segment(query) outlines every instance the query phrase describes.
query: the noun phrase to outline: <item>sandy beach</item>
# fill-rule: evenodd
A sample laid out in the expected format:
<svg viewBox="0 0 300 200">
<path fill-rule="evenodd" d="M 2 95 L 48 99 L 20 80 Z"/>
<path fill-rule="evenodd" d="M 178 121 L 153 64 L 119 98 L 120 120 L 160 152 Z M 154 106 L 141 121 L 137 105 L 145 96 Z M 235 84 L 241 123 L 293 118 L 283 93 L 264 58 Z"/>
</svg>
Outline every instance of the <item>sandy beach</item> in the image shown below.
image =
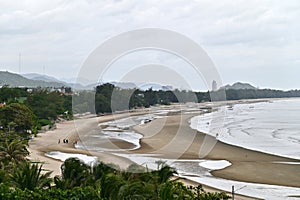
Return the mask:
<svg viewBox="0 0 300 200">
<path fill-rule="evenodd" d="M 222 170 L 213 171 L 212 174 L 217 177 L 234 180 L 256 183 L 261 183 L 287 186 L 300 187 L 300 176 L 297 176 L 300 172 L 298 165 L 291 165 L 274 162 L 287 162 L 300 161 L 291 159 L 275 156 L 230 145 L 217 141 L 213 138 L 200 133 L 195 130 L 191 129 L 188 122 L 190 118 L 199 114 L 174 114 L 169 116 L 151 121 L 150 123 L 136 126 L 133 129 L 144 136 L 141 140 L 141 147 L 136 150 L 129 151 L 126 153 L 145 154 L 159 154 L 159 157 L 174 159 L 200 159 L 223 160 L 228 160 L 232 165 Z M 131 115 L 137 115 L 149 113 L 149 110 L 137 112 L 103 116 L 95 118 L 80 119 L 72 121 L 66 121 L 58 124 L 55 130 L 38 134 L 38 137 L 32 139 L 29 143 L 30 159 L 33 161 L 43 162 L 45 169 L 53 171 L 53 175 L 60 175 L 60 166 L 62 162 L 45 156 L 45 153 L 52 151 L 58 151 L 68 153 L 76 153 L 96 156 L 102 161 L 106 163 L 114 163 L 119 165 L 121 169 L 125 169 L 133 162 L 125 158 L 103 152 L 93 152 L 75 148 L 73 142 L 80 141 L 80 137 L 77 133 L 84 134 L 92 130 L 97 129 L 98 123 L 104 122 L 118 118 L 122 118 Z M 121 148 L 129 145 L 124 141 L 118 140 L 114 140 L 102 145 L 114 145 Z M 215 144 L 211 150 L 210 147 L 207 155 L 203 148 L 204 144 L 204 139 Z M 182 180 L 187 184 L 195 184 L 194 182 L 187 180 Z M 210 191 L 220 191 L 210 187 L 204 187 Z M 249 197 L 239 196 L 239 199 L 255 199 Z M 64 138 L 69 140 L 68 144 L 61 143 Z"/>
<path fill-rule="evenodd" d="M 227 179 L 249 182 L 270 184 L 286 186 L 300 187 L 300 176 L 295 176 L 296 174 L 300 174 L 300 170 L 299 166 L 286 164 L 274 163 L 277 162 L 294 162 L 299 160 L 290 159 L 245 149 L 217 141 L 212 150 L 205 156 L 202 155 L 201 148 L 203 144 L 204 137 L 210 137 L 193 130 L 189 127 L 188 120 L 194 115 L 173 115 L 175 116 L 170 116 L 165 119 L 158 119 L 148 124 L 135 127 L 135 130 L 143 134 L 145 138 L 142 139 L 142 147 L 134 152 L 136 153 L 159 154 L 167 158 L 174 158 L 174 155 L 179 156 L 180 159 L 197 159 L 226 160 L 230 161 L 232 165 L 222 170 L 214 171 L 211 173 L 215 176 Z M 153 127 L 160 127 L 163 122 L 163 128 L 158 133 L 153 136 Z M 182 147 L 187 148 L 184 152 Z M 175 137 L 177 142 L 173 142 Z M 214 138 L 210 138 L 210 140 L 214 140 Z"/>
<path fill-rule="evenodd" d="M 135 115 L 146 114 L 148 111 L 137 111 L 133 113 L 126 113 L 110 115 L 98 117 L 86 118 L 69 121 L 60 122 L 56 124 L 56 129 L 48 131 L 44 133 L 39 133 L 38 136 L 29 141 L 29 149 L 30 154 L 27 159 L 37 162 L 42 162 L 45 169 L 53 171 L 52 176 L 60 175 L 61 173 L 60 167 L 63 161 L 53 159 L 49 157 L 45 156 L 45 153 L 53 151 L 57 151 L 67 153 L 91 155 L 90 151 L 75 148 L 75 143 L 81 139 L 78 133 L 88 133 L 88 132 L 98 128 L 98 123 L 106 122 L 112 120 Z M 92 155 L 98 157 L 102 161 L 106 163 L 118 163 L 121 169 L 125 169 L 133 163 L 128 159 L 101 152 L 93 152 Z M 124 145 L 125 142 L 119 141 L 115 141 L 116 145 Z M 68 143 L 63 143 L 63 139 L 68 139 Z"/>
</svg>

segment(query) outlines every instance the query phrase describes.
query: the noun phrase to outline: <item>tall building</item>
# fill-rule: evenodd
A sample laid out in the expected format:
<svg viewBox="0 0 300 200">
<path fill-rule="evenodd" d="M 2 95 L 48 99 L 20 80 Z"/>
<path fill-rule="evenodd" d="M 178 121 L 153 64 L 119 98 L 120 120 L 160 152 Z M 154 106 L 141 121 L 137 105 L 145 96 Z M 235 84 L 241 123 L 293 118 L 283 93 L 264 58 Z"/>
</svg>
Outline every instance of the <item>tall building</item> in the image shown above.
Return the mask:
<svg viewBox="0 0 300 200">
<path fill-rule="evenodd" d="M 218 88 L 217 87 L 217 83 L 214 79 L 212 82 L 212 91 L 216 91 Z"/>
</svg>

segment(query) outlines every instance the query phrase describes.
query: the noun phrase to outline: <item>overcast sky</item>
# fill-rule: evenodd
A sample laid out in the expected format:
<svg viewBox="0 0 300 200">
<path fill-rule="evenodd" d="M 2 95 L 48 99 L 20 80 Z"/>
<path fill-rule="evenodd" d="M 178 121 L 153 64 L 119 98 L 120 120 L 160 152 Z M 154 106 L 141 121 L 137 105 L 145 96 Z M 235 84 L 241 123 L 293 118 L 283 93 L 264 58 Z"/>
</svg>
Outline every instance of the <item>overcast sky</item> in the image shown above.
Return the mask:
<svg viewBox="0 0 300 200">
<path fill-rule="evenodd" d="M 224 83 L 232 83 L 237 81 L 248 82 L 261 88 L 267 87 L 283 89 L 291 89 L 300 88 L 300 1 L 296 0 L 276 1 L 249 0 L 219 1 L 154 0 L 146 1 L 136 0 L 100 1 L 84 0 L 61 1 L 57 0 L 41 1 L 22 0 L 18 1 L 0 0 L 0 69 L 19 73 L 19 53 L 21 53 L 21 73 L 43 73 L 43 65 L 46 74 L 60 78 L 69 78 L 76 77 L 81 66 L 90 53 L 107 39 L 123 32 L 146 27 L 152 27 L 172 30 L 187 36 L 196 42 L 204 49 L 214 62 Z M 157 52 L 144 52 L 144 55 L 132 56 L 118 61 L 112 74 L 108 75 L 107 79 L 114 80 L 118 79 L 118 68 L 118 64 L 129 67 L 138 63 L 144 66 L 147 62 L 140 62 L 144 59 L 151 63 L 157 63 L 167 56 Z M 183 63 L 174 61 L 177 66 Z M 172 60 L 172 55 L 167 58 Z"/>
</svg>

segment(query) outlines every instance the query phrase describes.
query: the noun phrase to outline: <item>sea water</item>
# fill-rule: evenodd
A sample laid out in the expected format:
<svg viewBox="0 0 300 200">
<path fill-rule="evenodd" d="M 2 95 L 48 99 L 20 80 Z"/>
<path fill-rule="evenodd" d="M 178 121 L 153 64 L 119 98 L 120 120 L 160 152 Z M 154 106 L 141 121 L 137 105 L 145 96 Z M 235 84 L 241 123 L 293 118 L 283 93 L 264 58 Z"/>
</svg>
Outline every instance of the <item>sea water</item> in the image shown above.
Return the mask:
<svg viewBox="0 0 300 200">
<path fill-rule="evenodd" d="M 286 157 L 300 159 L 300 99 L 289 99 L 285 100 L 279 100 L 248 104 L 236 104 L 232 106 L 226 106 L 217 110 L 217 111 L 194 117 L 190 120 L 190 124 L 191 128 L 196 129 L 201 132 L 214 136 L 219 140 L 225 143 L 243 147 L 249 149 Z"/>
</svg>

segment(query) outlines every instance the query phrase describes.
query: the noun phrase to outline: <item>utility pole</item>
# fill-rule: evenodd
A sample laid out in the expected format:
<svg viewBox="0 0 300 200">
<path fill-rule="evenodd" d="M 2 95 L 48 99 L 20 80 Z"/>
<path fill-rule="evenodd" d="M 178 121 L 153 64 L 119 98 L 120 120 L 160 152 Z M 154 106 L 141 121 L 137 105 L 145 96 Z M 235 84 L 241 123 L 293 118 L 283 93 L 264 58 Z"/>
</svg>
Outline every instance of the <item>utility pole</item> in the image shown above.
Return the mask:
<svg viewBox="0 0 300 200">
<path fill-rule="evenodd" d="M 19 53 L 19 74 L 21 74 L 21 53 Z"/>
<path fill-rule="evenodd" d="M 243 189 L 244 188 L 248 186 L 246 185 L 245 185 L 235 190 L 234 184 L 232 187 L 232 200 L 234 200 L 234 198 L 235 192 L 236 192 Z"/>
</svg>

